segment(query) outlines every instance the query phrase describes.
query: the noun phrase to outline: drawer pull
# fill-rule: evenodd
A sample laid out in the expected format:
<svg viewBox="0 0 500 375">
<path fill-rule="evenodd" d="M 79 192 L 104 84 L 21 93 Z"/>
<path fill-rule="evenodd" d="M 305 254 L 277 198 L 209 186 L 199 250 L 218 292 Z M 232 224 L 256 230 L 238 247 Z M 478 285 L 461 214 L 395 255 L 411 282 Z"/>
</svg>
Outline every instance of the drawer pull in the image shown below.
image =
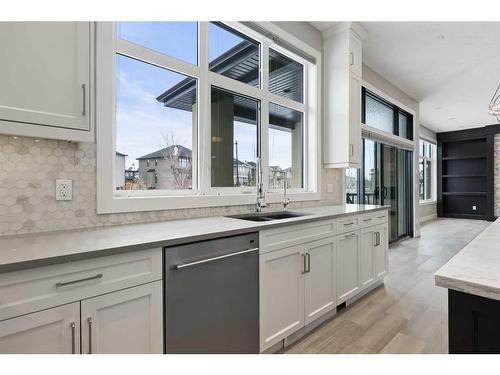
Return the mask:
<svg viewBox="0 0 500 375">
<path fill-rule="evenodd" d="M 373 219 L 371 218 L 367 218 L 363 219 L 365 222 L 370 221 Z"/>
<path fill-rule="evenodd" d="M 82 116 L 85 116 L 86 114 L 86 84 L 82 84 Z"/>
<path fill-rule="evenodd" d="M 385 218 L 385 215 L 381 215 L 383 216 L 381 216 L 376 217 L 380 219 Z"/>
<path fill-rule="evenodd" d="M 97 275 L 89 277 L 71 281 L 65 282 L 60 282 L 56 283 L 56 287 L 61 287 L 77 283 L 91 280 L 103 278 L 103 274 L 97 274 Z"/>
<path fill-rule="evenodd" d="M 346 226 L 349 226 L 355 224 L 355 222 L 350 222 L 349 223 L 345 223 L 342 225 Z"/>
<path fill-rule="evenodd" d="M 353 233 L 349 233 L 351 234 L 347 234 L 346 233 L 345 238 L 350 238 L 355 236 L 357 234 Z"/>
</svg>

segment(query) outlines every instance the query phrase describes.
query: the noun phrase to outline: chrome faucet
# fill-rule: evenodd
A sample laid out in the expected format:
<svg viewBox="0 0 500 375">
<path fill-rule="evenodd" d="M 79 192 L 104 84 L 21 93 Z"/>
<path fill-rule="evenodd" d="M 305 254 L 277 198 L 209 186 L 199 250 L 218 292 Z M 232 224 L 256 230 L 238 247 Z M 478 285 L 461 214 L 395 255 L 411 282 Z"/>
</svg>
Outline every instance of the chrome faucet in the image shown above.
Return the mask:
<svg viewBox="0 0 500 375">
<path fill-rule="evenodd" d="M 288 206 L 291 202 L 290 198 L 287 195 L 287 185 L 286 172 L 284 172 L 283 183 L 284 188 L 283 199 L 283 211 L 287 211 L 286 210 Z"/>
<path fill-rule="evenodd" d="M 263 207 L 264 209 L 267 205 L 265 201 L 265 196 L 264 187 L 262 179 L 262 170 L 261 161 L 260 157 L 258 158 L 257 159 L 257 176 L 258 180 L 257 187 L 256 212 L 261 212 Z"/>
</svg>

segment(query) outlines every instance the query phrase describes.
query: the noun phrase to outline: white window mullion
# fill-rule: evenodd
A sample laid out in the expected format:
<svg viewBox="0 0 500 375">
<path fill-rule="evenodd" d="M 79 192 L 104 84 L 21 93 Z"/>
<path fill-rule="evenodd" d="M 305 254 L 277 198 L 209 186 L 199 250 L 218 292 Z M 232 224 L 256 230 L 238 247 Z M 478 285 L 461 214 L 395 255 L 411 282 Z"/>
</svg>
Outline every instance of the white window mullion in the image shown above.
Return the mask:
<svg viewBox="0 0 500 375">
<path fill-rule="evenodd" d="M 269 44 L 264 41 L 261 45 L 261 73 L 262 89 L 263 95 L 261 99 L 260 110 L 260 135 L 259 139 L 260 143 L 260 151 L 262 174 L 262 182 L 265 190 L 269 191 L 269 105 L 268 94 L 269 72 Z"/>
<path fill-rule="evenodd" d="M 270 101 L 276 104 L 302 112 L 305 112 L 307 108 L 305 101 L 302 103 L 277 95 L 269 92 L 267 92 Z"/>
<path fill-rule="evenodd" d="M 199 73 L 199 67 L 175 58 L 163 54 L 145 47 L 135 44 L 123 39 L 116 38 L 116 52 L 123 55 L 148 63 L 186 75 L 193 76 L 197 76 Z"/>
<path fill-rule="evenodd" d="M 208 76 L 209 86 L 216 86 L 219 88 L 236 93 L 237 94 L 254 98 L 259 99 L 264 91 L 257 87 L 252 86 L 246 83 L 241 82 L 213 72 L 208 71 Z"/>
<path fill-rule="evenodd" d="M 199 101 L 198 105 L 199 111 L 199 130 L 198 134 L 199 162 L 199 186 L 201 194 L 206 194 L 210 187 L 210 163 L 211 159 L 210 140 L 210 131 L 211 127 L 210 118 L 210 85 L 208 81 L 208 22 L 199 22 L 199 66 L 200 70 L 199 79 L 200 83 L 199 88 Z"/>
</svg>

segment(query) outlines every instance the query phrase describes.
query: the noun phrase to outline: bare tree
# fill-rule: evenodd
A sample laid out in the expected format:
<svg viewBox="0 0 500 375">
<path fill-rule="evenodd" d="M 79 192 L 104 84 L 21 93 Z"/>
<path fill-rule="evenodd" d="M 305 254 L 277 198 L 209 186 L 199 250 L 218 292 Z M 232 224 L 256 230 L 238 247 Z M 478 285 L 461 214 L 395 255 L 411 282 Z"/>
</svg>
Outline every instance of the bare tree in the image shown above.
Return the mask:
<svg viewBox="0 0 500 375">
<path fill-rule="evenodd" d="M 165 172 L 171 176 L 174 188 L 179 189 L 186 189 L 191 188 L 192 182 L 192 155 L 181 155 L 181 151 L 180 146 L 183 142 L 171 132 L 162 135 L 164 148 L 163 146 L 161 153 L 163 159 L 167 162 L 165 168 L 168 168 Z M 184 161 L 182 164 L 180 160 Z"/>
</svg>

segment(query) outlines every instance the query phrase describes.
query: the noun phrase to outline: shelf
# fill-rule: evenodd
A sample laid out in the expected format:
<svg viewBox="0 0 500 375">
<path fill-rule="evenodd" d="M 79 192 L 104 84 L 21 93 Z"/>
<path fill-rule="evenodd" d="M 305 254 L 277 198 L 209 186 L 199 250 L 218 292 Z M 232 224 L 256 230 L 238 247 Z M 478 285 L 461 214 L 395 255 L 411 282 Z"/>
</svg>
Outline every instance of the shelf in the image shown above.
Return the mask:
<svg viewBox="0 0 500 375">
<path fill-rule="evenodd" d="M 485 192 L 442 192 L 442 195 L 450 195 L 467 196 L 486 196 L 487 193 Z"/>
<path fill-rule="evenodd" d="M 486 215 L 482 213 L 474 214 L 454 213 L 447 213 L 440 217 L 456 218 L 469 219 L 473 219 L 488 220 L 487 215 Z"/>
<path fill-rule="evenodd" d="M 449 160 L 457 160 L 474 159 L 486 159 L 486 155 L 477 155 L 475 156 L 465 156 L 447 157 L 442 157 L 443 162 L 444 161 Z"/>
<path fill-rule="evenodd" d="M 447 175 L 442 175 L 443 178 L 462 178 L 479 177 L 486 177 L 486 175 L 482 174 L 471 174 L 467 175 L 449 174 L 445 174 Z"/>
</svg>

